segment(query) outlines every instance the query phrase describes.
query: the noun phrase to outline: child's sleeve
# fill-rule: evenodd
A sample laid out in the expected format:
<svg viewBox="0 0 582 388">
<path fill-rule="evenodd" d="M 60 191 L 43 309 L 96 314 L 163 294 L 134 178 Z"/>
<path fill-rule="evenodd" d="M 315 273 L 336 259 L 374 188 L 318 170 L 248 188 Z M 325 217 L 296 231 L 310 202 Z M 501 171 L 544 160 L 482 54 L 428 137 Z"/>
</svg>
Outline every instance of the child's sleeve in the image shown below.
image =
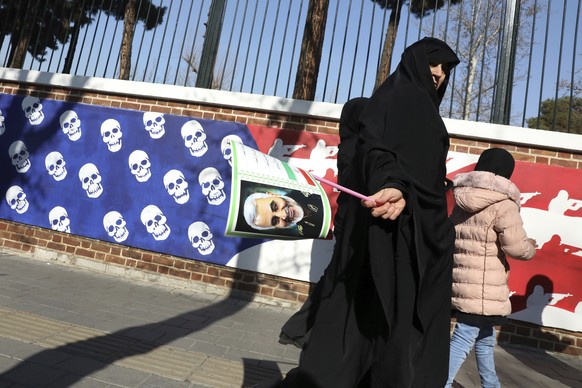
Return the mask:
<svg viewBox="0 0 582 388">
<path fill-rule="evenodd" d="M 527 239 L 527 234 L 523 226 L 523 222 L 517 204 L 509 200 L 501 202 L 497 215 L 494 226 L 495 231 L 497 232 L 501 249 L 508 255 L 515 259 L 528 260 L 532 258 L 536 252 L 535 248 Z"/>
</svg>

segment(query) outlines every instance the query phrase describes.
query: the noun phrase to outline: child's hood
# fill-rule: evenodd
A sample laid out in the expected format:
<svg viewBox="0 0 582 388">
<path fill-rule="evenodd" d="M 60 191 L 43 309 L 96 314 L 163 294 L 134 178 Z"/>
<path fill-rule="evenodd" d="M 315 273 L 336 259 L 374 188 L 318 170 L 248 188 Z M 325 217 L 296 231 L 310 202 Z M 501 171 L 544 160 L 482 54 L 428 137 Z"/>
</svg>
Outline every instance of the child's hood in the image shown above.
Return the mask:
<svg viewBox="0 0 582 388">
<path fill-rule="evenodd" d="M 453 191 L 456 204 L 460 207 L 467 211 L 474 212 L 479 211 L 495 203 L 508 199 L 516 203 L 519 209 L 521 195 L 517 186 L 508 179 L 487 171 L 473 171 L 459 174 L 453 180 L 454 187 Z"/>
</svg>

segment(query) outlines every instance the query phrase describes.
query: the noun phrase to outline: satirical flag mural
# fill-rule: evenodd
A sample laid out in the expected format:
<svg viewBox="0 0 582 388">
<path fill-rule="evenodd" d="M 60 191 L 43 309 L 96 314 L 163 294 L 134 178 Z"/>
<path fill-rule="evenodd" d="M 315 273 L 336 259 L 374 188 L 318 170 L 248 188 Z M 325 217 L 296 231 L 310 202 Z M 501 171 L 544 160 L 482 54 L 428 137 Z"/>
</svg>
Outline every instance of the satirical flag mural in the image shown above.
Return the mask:
<svg viewBox="0 0 582 388">
<path fill-rule="evenodd" d="M 0 106 L 4 120 L 4 132 L 0 138 L 4 160 L 1 175 L 1 191 L 4 195 L 0 208 L 1 218 L 154 251 L 226 265 L 232 256 L 250 246 L 261 243 L 261 239 L 224 239 L 219 244 L 215 236 L 222 234 L 228 206 L 227 195 L 231 169 L 227 154 L 221 145 L 225 137 L 236 135 L 241 142 L 257 147 L 252 135 L 244 125 L 163 114 L 101 107 L 10 95 L 0 95 Z"/>
<path fill-rule="evenodd" d="M 298 148 L 313 148 L 314 163 L 322 175 L 334 180 L 338 138 L 334 136 L 307 137 L 301 146 L 291 146 L 287 139 L 276 138 L 278 131 L 270 128 L 248 126 L 238 123 L 57 101 L 28 96 L 0 95 L 0 152 L 4 155 L 0 184 L 0 218 L 153 251 L 224 265 L 236 265 L 255 270 L 262 255 L 256 253 L 267 240 L 258 236 L 254 238 L 224 237 L 230 199 L 232 163 L 231 140 L 257 150 L 256 138 L 275 136 L 271 145 L 274 153 L 282 157 L 292 154 Z M 280 274 L 290 256 L 283 255 L 273 269 L 259 267 L 263 272 Z M 296 266 L 299 279 L 310 280 L 308 261 Z M 326 186 L 325 202 L 334 212 L 336 193 Z M 330 249 L 331 239 L 320 242 L 323 251 Z M 320 261 L 324 268 L 327 255 L 322 253 Z M 308 248 L 295 248 L 284 252 L 299 252 Z M 329 231 L 322 231 L 321 236 L 327 236 Z M 309 155 L 304 161 L 310 164 Z M 268 153 L 269 147 L 261 152 Z M 331 228 L 329 221 L 325 227 Z"/>
<path fill-rule="evenodd" d="M 298 279 L 316 281 L 329 261 L 333 247 L 331 238 L 288 240 L 266 237 L 225 237 L 233 178 L 231 140 L 336 183 L 339 136 L 287 130 L 191 117 L 97 106 L 24 96 L 1 94 L 0 102 L 0 164 L 0 218 L 26 224 L 176 256 Z M 539 246 L 536 257 L 527 262 L 510 259 L 513 318 L 534 323 L 582 332 L 582 200 L 582 171 L 560 167 L 536 165 L 518 161 L 512 179 L 522 192 L 521 211 L 526 230 Z M 471 170 L 478 156 L 451 152 L 447 164 L 449 179 L 459 172 Z M 330 186 L 322 185 L 331 209 L 329 229 L 333 229 L 333 217 L 338 192 Z"/>
</svg>

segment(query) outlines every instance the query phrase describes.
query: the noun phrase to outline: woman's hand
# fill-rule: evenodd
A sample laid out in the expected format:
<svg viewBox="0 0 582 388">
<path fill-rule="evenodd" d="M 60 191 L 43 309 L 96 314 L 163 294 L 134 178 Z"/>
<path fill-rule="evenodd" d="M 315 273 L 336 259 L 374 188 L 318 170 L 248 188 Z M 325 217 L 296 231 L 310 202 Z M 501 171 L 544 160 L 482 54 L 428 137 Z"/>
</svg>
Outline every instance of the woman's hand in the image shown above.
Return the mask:
<svg viewBox="0 0 582 388">
<path fill-rule="evenodd" d="M 401 191 L 394 188 L 384 188 L 369 197 L 374 201 L 363 200 L 362 205 L 373 210 L 371 210 L 372 216 L 386 219 L 395 220 L 402 212 L 406 206 L 406 202 Z"/>
</svg>

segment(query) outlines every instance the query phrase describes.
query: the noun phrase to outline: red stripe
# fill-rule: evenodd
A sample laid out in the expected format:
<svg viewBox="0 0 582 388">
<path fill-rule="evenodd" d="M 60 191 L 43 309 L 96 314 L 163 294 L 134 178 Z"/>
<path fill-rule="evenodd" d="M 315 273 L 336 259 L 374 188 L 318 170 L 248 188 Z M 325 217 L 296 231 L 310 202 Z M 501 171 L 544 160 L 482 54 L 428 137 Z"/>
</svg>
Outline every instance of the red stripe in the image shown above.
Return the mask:
<svg viewBox="0 0 582 388">
<path fill-rule="evenodd" d="M 306 180 L 310 185 L 315 186 L 315 183 L 311 178 L 305 171 L 300 168 L 297 169 L 302 173 L 302 174 Z"/>
</svg>

